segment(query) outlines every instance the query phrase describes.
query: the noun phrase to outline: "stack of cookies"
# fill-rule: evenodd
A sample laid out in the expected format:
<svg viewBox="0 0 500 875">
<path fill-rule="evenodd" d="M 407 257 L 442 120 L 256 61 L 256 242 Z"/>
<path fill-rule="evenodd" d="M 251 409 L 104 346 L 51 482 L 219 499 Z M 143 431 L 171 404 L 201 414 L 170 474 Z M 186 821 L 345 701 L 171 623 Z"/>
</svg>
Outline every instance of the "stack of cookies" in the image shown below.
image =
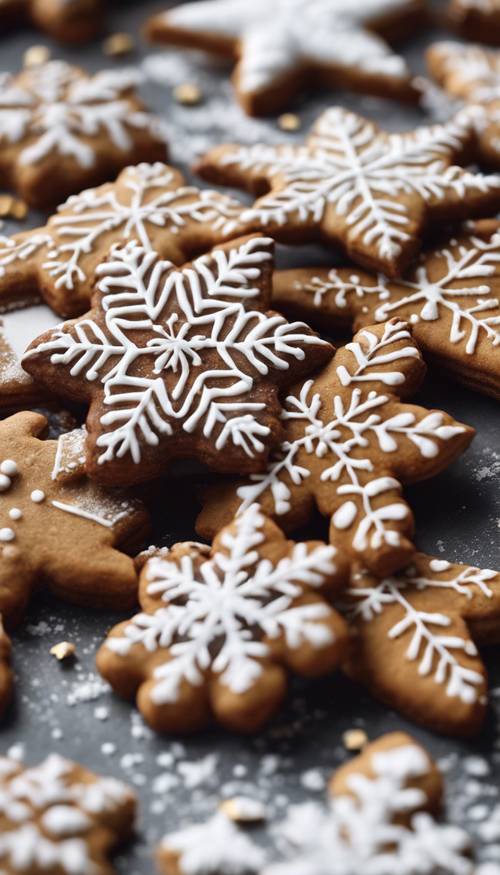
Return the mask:
<svg viewBox="0 0 500 875">
<path fill-rule="evenodd" d="M 93 74 L 65 61 L 47 60 L 0 76 L 0 185 L 44 216 L 36 227 L 0 236 L 0 707 L 8 714 L 13 692 L 11 631 L 21 624 L 36 591 L 92 611 L 113 610 L 127 617 L 111 629 L 99 613 L 98 672 L 118 695 L 136 705 L 152 731 L 166 736 L 206 731 L 216 723 L 229 733 L 259 733 L 284 704 L 292 678 L 328 678 L 334 691 L 343 672 L 393 711 L 435 733 L 471 737 L 480 733 L 488 712 L 488 677 L 478 646 L 500 643 L 500 573 L 418 551 L 419 536 L 404 487 L 437 476 L 466 451 L 476 432 L 446 411 L 414 403 L 428 371 L 498 401 L 500 390 L 500 178 L 500 53 L 480 45 L 440 42 L 427 49 L 428 72 L 458 105 L 451 117 L 409 130 L 390 130 L 339 104 L 334 93 L 303 141 L 222 143 L 199 157 L 190 181 L 168 162 L 168 123 L 139 98 L 140 70 L 121 65 Z M 157 852 L 158 870 L 169 875 L 386 875 L 473 875 L 472 847 L 465 831 L 437 822 L 442 780 L 433 760 L 412 737 L 395 732 L 370 745 L 331 779 L 331 799 L 306 829 L 307 814 L 282 829 L 297 833 L 278 860 L 237 825 L 261 817 L 219 810 L 209 821 L 166 835 Z M 144 33 L 152 42 L 206 51 L 234 61 L 234 93 L 246 114 L 273 117 L 317 85 L 418 104 L 425 89 L 390 44 L 430 21 L 422 0 L 275 0 L 270 20 L 268 0 L 203 0 L 176 6 L 147 20 Z M 54 754 L 34 769 L 7 757 L 0 760 L 0 872 L 61 875 L 110 873 L 109 854 L 134 828 L 135 796 L 127 787 Z M 33 23 L 65 43 L 89 38 L 99 31 L 102 2 L 0 2 L 0 27 Z M 500 43 L 497 4 L 454 0 L 445 17 L 465 35 Z M 155 512 L 155 492 L 171 503 L 189 483 L 198 540 L 170 543 Z M 277 270 L 275 248 L 298 265 L 306 244 L 315 244 L 318 263 Z"/>
</svg>

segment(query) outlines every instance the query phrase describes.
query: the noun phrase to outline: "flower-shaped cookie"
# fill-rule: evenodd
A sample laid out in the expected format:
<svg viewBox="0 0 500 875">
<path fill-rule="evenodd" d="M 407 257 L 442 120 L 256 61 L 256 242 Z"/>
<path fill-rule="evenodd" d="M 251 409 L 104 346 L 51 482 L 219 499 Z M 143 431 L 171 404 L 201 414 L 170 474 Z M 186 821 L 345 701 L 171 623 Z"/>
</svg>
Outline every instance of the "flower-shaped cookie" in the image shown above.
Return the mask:
<svg viewBox="0 0 500 875">
<path fill-rule="evenodd" d="M 33 412 L 22 412 L 0 422 L 0 614 L 9 627 L 20 621 L 34 587 L 47 588 L 56 595 L 73 603 L 100 608 L 127 609 L 136 599 L 137 579 L 133 559 L 119 551 L 119 546 L 133 550 L 140 546 L 148 530 L 148 517 L 142 505 L 122 492 L 108 492 L 88 480 L 83 467 L 83 434 L 80 429 L 63 435 L 56 441 L 39 439 L 48 424 L 45 417 Z"/>
<path fill-rule="evenodd" d="M 29 205 L 42 208 L 58 202 L 68 195 L 112 177 L 124 166 L 146 160 L 165 160 L 167 152 L 164 127 L 159 120 L 146 111 L 134 92 L 138 75 L 129 70 L 106 70 L 92 76 L 61 61 L 53 61 L 46 64 L 26 69 L 16 76 L 0 74 L 0 174 L 3 180 L 19 193 Z"/>
<path fill-rule="evenodd" d="M 500 206 L 500 176 L 474 173 L 454 164 L 463 157 L 473 135 L 469 118 L 402 133 L 388 133 L 379 129 L 375 123 L 339 107 L 327 110 L 319 118 L 304 145 L 253 146 L 224 145 L 209 151 L 201 160 L 197 168 L 203 177 L 214 182 L 245 188 L 261 197 L 240 216 L 246 230 L 262 229 L 284 242 L 304 242 L 315 240 L 341 245 L 354 260 L 394 276 L 402 271 L 420 248 L 422 233 L 427 224 L 492 213 Z"/>
<path fill-rule="evenodd" d="M 93 309 L 86 316 L 43 335 L 30 346 L 22 366 L 42 384 L 66 397 L 90 401 L 88 421 L 87 469 L 92 477 L 109 485 L 129 484 L 153 478 L 177 458 L 196 458 L 221 471 L 261 471 L 271 447 L 281 439 L 279 389 L 331 358 L 332 348 L 302 323 L 289 323 L 277 313 L 263 312 L 269 300 L 274 245 L 268 238 L 248 237 L 217 248 L 180 269 L 135 243 L 113 248 L 108 261 L 97 268 L 99 279 Z"/>
<path fill-rule="evenodd" d="M 82 43 L 92 38 L 99 30 L 101 23 L 103 0 L 0 0 L 0 26 L 4 29 L 13 26 L 19 26 L 20 21 L 26 20 L 38 27 L 52 37 L 64 43 Z"/>
<path fill-rule="evenodd" d="M 378 580 L 364 573 L 354 574 L 344 609 L 354 633 L 349 671 L 354 678 L 367 685 L 374 695 L 412 719 L 432 729 L 448 734 L 469 735 L 479 730 L 486 715 L 488 683 L 485 668 L 475 644 L 491 644 L 500 642 L 500 573 L 417 554 L 411 566 L 397 575 Z"/>
<path fill-rule="evenodd" d="M 191 254 L 206 250 L 231 236 L 242 208 L 241 204 L 229 197 L 208 189 L 202 190 L 186 185 L 180 172 L 160 162 L 125 168 L 115 181 L 70 197 L 49 220 L 45 226 L 10 237 L 0 237 L 0 308 L 2 299 L 10 306 L 12 299 L 26 294 L 26 289 L 36 289 L 59 314 L 67 318 L 79 315 L 89 308 L 94 285 L 96 268 L 106 257 L 114 243 L 126 244 L 134 239 L 148 251 L 154 251 L 177 264 L 185 262 Z"/>
<path fill-rule="evenodd" d="M 254 504 L 218 534 L 211 548 L 190 542 L 177 545 L 146 560 L 141 574 L 139 598 L 143 612 L 114 628 L 98 653 L 97 664 L 101 673 L 119 694 L 136 700 L 147 722 L 158 731 L 189 731 L 204 727 L 212 717 L 227 728 L 248 733 L 257 729 L 277 710 L 286 692 L 288 670 L 310 678 L 325 674 L 337 667 L 347 651 L 346 625 L 324 596 L 334 596 L 345 575 L 345 563 L 334 548 L 319 542 L 296 543 L 288 541 L 276 525 L 266 518 Z"/>
<path fill-rule="evenodd" d="M 429 363 L 434 363 L 455 379 L 474 389 L 500 398 L 500 223 L 494 219 L 469 224 L 454 238 L 422 254 L 416 267 L 402 278 L 392 280 L 381 274 L 371 274 L 351 265 L 329 269 L 325 267 L 276 272 L 273 283 L 273 302 L 277 309 L 292 318 L 299 317 L 325 331 L 346 326 L 353 322 L 356 328 L 396 316 L 411 323 L 413 334 Z"/>
<path fill-rule="evenodd" d="M 414 527 L 411 512 L 401 496 L 401 483 L 411 483 L 437 474 L 468 446 L 474 433 L 472 429 L 458 423 L 445 413 L 402 403 L 401 399 L 415 393 L 426 370 L 407 324 L 392 320 L 387 323 L 362 329 L 346 347 L 339 350 L 330 364 L 314 379 L 296 386 L 286 400 L 282 416 L 285 432 L 281 447 L 272 454 L 266 471 L 234 484 L 217 484 L 207 491 L 205 505 L 196 525 L 201 535 L 209 537 L 237 513 L 256 501 L 289 532 L 307 522 L 315 505 L 330 520 L 330 542 L 343 547 L 353 562 L 370 568 L 377 574 L 389 573 L 409 562 L 414 551 L 410 538 Z"/>
<path fill-rule="evenodd" d="M 393 38 L 412 31 L 423 10 L 421 0 L 355 0 L 274 0 L 270 16 L 267 0 L 206 0 L 196 3 L 184 3 L 155 16 L 148 22 L 147 35 L 156 42 L 199 48 L 238 60 L 234 76 L 237 94 L 245 111 L 252 115 L 264 115 L 282 108 L 298 90 L 308 84 L 332 88 L 342 87 L 382 96 L 407 98 L 415 97 L 410 74 L 403 58 L 394 54 L 381 37 Z"/>
<path fill-rule="evenodd" d="M 120 781 L 110 778 L 102 778 L 78 765 L 53 753 L 38 766 L 29 768 L 5 757 L 0 758 L 0 870 L 7 875 L 90 875 L 113 875 L 109 857 L 115 848 L 131 836 L 134 824 L 136 801 L 132 792 Z"/>
<path fill-rule="evenodd" d="M 476 135 L 476 149 L 479 162 L 495 170 L 500 169 L 500 52 L 486 49 L 477 45 L 470 45 L 453 42 L 440 42 L 432 45 L 427 52 L 427 63 L 430 73 L 451 97 L 464 101 L 466 107 L 463 113 L 468 113 Z"/>
</svg>

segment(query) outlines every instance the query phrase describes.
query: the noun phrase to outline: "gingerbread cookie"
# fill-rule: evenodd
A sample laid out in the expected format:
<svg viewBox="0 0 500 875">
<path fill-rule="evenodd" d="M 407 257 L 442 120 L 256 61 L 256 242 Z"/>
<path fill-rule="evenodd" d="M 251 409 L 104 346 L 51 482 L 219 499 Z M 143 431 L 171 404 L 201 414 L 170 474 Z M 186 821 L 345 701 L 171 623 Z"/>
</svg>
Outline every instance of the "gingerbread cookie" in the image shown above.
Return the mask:
<svg viewBox="0 0 500 875">
<path fill-rule="evenodd" d="M 16 26 L 25 21 L 30 22 L 55 39 L 63 43 L 82 43 L 89 40 L 97 34 L 102 22 L 102 0 L 0 0 L 0 25 L 4 28 Z"/>
<path fill-rule="evenodd" d="M 71 196 L 49 220 L 45 226 L 7 238 L 0 238 L 0 305 L 3 298 L 8 302 L 21 290 L 26 294 L 36 291 L 63 317 L 78 316 L 89 308 L 95 280 L 96 267 L 108 254 L 113 244 L 137 241 L 148 251 L 155 251 L 177 264 L 182 264 L 193 254 L 208 249 L 233 235 L 242 207 L 236 200 L 211 190 L 202 190 L 185 184 L 181 173 L 159 162 L 152 164 L 143 163 L 123 170 L 115 182 Z"/>
<path fill-rule="evenodd" d="M 23 70 L 18 76 L 0 75 L 0 171 L 4 181 L 19 193 L 29 205 L 42 208 L 61 201 L 65 196 L 112 177 L 124 166 L 146 160 L 164 160 L 167 154 L 164 126 L 160 121 L 145 110 L 135 93 L 137 74 L 129 70 L 105 70 L 92 76 L 60 60 Z"/>
<path fill-rule="evenodd" d="M 352 657 L 348 663 L 348 671 L 354 678 L 367 685 L 374 695 L 410 718 L 434 730 L 448 734 L 469 735 L 479 730 L 486 715 L 488 686 L 485 668 L 475 644 L 500 643 L 500 574 L 427 556 L 417 553 L 411 566 L 397 575 L 378 580 L 365 573 L 354 574 L 345 605 L 345 611 L 353 630 Z"/>
<path fill-rule="evenodd" d="M 280 314 L 264 311 L 270 298 L 274 243 L 267 238 L 247 237 L 215 249 L 180 269 L 134 242 L 111 250 L 109 261 L 96 268 L 99 279 L 93 309 L 85 316 L 47 333 L 32 344 L 23 360 L 23 367 L 49 389 L 69 398 L 89 401 L 87 453 L 87 470 L 94 479 L 112 485 L 132 484 L 154 478 L 177 458 L 196 458 L 223 472 L 262 470 L 271 447 L 281 440 L 279 390 L 331 358 L 332 348 L 302 323 L 288 323 Z"/>
<path fill-rule="evenodd" d="M 407 99 L 417 98 L 404 58 L 393 53 L 382 37 L 392 39 L 411 33 L 418 19 L 423 18 L 423 3 L 419 0 L 359 0 L 354 4 L 345 0 L 274 0 L 271 17 L 266 0 L 249 3 L 245 0 L 205 0 L 205 2 L 185 3 L 154 16 L 147 24 L 147 35 L 152 41 L 201 49 L 235 59 L 237 63 L 234 76 L 236 92 L 245 111 L 251 115 L 265 115 L 277 111 L 289 102 L 295 93 L 307 85 L 331 88 L 349 88 L 369 94 Z"/>
<path fill-rule="evenodd" d="M 363 753 L 337 770 L 330 783 L 330 798 L 328 807 L 312 801 L 289 807 L 285 821 L 274 825 L 273 836 L 281 861 L 265 865 L 264 861 L 269 855 L 251 836 L 235 826 L 220 812 L 207 822 L 166 835 L 158 847 L 157 860 L 160 872 L 164 875 L 289 875 L 362 875 L 366 872 L 431 875 L 473 875 L 473 865 L 469 856 L 470 841 L 466 833 L 457 827 L 439 823 L 435 818 L 440 806 L 443 788 L 442 778 L 434 762 L 424 748 L 408 735 L 398 732 L 383 736 L 366 747 Z"/>
<path fill-rule="evenodd" d="M 5 875 L 89 875 L 113 875 L 115 870 L 110 866 L 110 856 L 117 846 L 131 837 L 134 825 L 136 802 L 135 796 L 125 784 L 113 778 L 103 778 L 56 754 L 52 754 L 39 765 L 31 768 L 24 767 L 16 760 L 0 757 L 0 866 Z"/>
<path fill-rule="evenodd" d="M 500 8 L 498 0 L 451 0 L 447 11 L 448 21 L 464 38 L 500 46 Z"/>
<path fill-rule="evenodd" d="M 73 603 L 100 608 L 128 609 L 136 602 L 137 580 L 133 559 L 119 551 L 118 547 L 138 548 L 147 532 L 148 518 L 142 505 L 121 492 L 109 492 L 98 487 L 86 478 L 83 465 L 83 432 L 78 430 L 62 436 L 56 441 L 39 439 L 48 425 L 45 416 L 23 411 L 0 422 L 0 613 L 9 627 L 20 621 L 34 587 L 43 587 L 60 597 Z"/>
<path fill-rule="evenodd" d="M 333 360 L 316 378 L 296 385 L 286 399 L 282 416 L 285 434 L 281 446 L 272 454 L 265 472 L 232 484 L 217 484 L 205 494 L 205 505 L 197 523 L 197 530 L 205 537 L 217 531 L 238 512 L 256 502 L 288 532 L 306 523 L 315 507 L 330 520 L 330 542 L 344 549 L 355 564 L 362 564 L 381 576 L 405 565 L 411 560 L 414 548 L 410 540 L 413 529 L 412 515 L 401 495 L 401 483 L 413 483 L 437 474 L 468 446 L 474 433 L 473 429 L 458 423 L 445 413 L 403 403 L 400 399 L 410 396 L 418 389 L 425 372 L 425 366 L 407 324 L 392 320 L 384 324 L 369 327 L 359 332 L 347 346 L 337 351 Z"/>
<path fill-rule="evenodd" d="M 399 275 L 420 249 L 422 232 L 429 224 L 495 212 L 500 205 L 500 176 L 474 173 L 455 165 L 455 161 L 465 160 L 464 152 L 470 145 L 472 132 L 467 118 L 404 133 L 385 133 L 375 123 L 347 110 L 337 107 L 326 111 L 319 118 L 304 146 L 226 145 L 211 150 L 201 160 L 197 168 L 203 177 L 214 182 L 245 188 L 256 194 L 268 191 L 241 215 L 249 229 L 262 229 L 284 242 L 322 241 L 329 244 L 339 244 L 356 262 L 382 270 L 391 276 Z"/>
<path fill-rule="evenodd" d="M 11 642 L 4 630 L 2 621 L 0 617 L 0 717 L 2 717 L 4 712 L 10 701 L 12 696 L 13 682 L 13 674 L 11 666 Z"/>
<path fill-rule="evenodd" d="M 434 43 L 427 52 L 427 63 L 430 73 L 443 89 L 453 98 L 464 101 L 476 134 L 476 155 L 479 162 L 495 170 L 500 169 L 500 52 L 486 49 L 477 45 L 467 45 L 451 42 Z"/>
<path fill-rule="evenodd" d="M 273 302 L 277 309 L 292 318 L 302 317 L 310 324 L 320 326 L 325 331 L 350 326 L 353 321 L 356 328 L 395 316 L 411 322 L 414 336 L 427 359 L 470 388 L 500 398 L 500 223 L 495 220 L 483 220 L 466 226 L 458 236 L 435 248 L 424 252 L 416 266 L 402 279 L 390 280 L 382 274 L 370 274 L 354 266 L 334 268 L 312 268 L 277 272 L 274 276 Z"/>
<path fill-rule="evenodd" d="M 201 729 L 213 718 L 228 729 L 251 733 L 263 725 L 279 707 L 286 692 L 288 670 L 309 678 L 331 672 L 345 655 L 347 641 L 345 623 L 325 600 L 337 591 L 345 576 L 345 563 L 334 548 L 319 542 L 296 543 L 287 541 L 280 529 L 263 515 L 258 506 L 253 504 L 215 537 L 212 548 L 189 542 L 147 559 L 141 573 L 139 598 L 143 612 L 114 628 L 97 655 L 98 670 L 121 696 L 137 699 L 138 706 L 147 722 L 157 731 L 182 732 Z"/>
</svg>

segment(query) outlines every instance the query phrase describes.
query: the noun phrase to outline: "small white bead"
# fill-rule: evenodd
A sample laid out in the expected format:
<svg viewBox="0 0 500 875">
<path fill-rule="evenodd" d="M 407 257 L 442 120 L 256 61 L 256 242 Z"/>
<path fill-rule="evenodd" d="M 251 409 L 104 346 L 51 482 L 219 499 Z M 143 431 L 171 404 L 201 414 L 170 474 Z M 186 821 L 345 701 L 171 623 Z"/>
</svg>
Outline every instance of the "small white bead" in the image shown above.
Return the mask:
<svg viewBox="0 0 500 875">
<path fill-rule="evenodd" d="M 16 462 L 10 459 L 5 459 L 0 465 L 0 472 L 5 475 L 14 476 L 18 473 L 18 468 Z"/>
<path fill-rule="evenodd" d="M 45 493 L 41 490 L 37 489 L 38 490 L 34 490 L 31 494 L 31 500 L 35 503 L 40 503 L 44 501 L 46 496 L 45 497 Z"/>
<path fill-rule="evenodd" d="M 4 492 L 8 490 L 12 484 L 11 480 L 8 476 L 4 474 L 0 474 L 0 492 Z"/>
<path fill-rule="evenodd" d="M 16 507 L 14 507 L 9 510 L 9 517 L 13 520 L 18 520 L 22 518 L 23 517 L 23 513 L 21 509 Z"/>
<path fill-rule="evenodd" d="M 15 539 L 15 535 L 14 531 L 10 528 L 2 528 L 0 531 L 0 542 L 7 542 L 11 541 Z"/>
</svg>

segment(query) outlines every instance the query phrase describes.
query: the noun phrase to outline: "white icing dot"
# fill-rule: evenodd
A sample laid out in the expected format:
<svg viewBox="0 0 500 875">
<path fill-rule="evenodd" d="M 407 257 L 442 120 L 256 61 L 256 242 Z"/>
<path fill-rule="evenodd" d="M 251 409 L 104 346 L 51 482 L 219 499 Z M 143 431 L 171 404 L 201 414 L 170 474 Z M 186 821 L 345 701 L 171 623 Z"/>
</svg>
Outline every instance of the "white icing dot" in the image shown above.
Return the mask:
<svg viewBox="0 0 500 875">
<path fill-rule="evenodd" d="M 46 496 L 44 492 L 41 490 L 37 489 L 32 492 L 30 498 L 31 496 L 31 500 L 35 503 L 40 503 L 44 501 Z"/>
<path fill-rule="evenodd" d="M 9 510 L 9 517 L 13 520 L 18 520 L 22 518 L 23 517 L 23 513 L 21 509 L 16 507 L 14 507 Z"/>
<path fill-rule="evenodd" d="M 10 459 L 5 459 L 0 465 L 0 472 L 5 475 L 13 476 L 18 473 L 18 468 L 16 462 Z"/>
<path fill-rule="evenodd" d="M 0 542 L 9 542 L 15 539 L 15 535 L 14 531 L 10 528 L 2 528 L 0 531 Z"/>
<path fill-rule="evenodd" d="M 430 567 L 432 571 L 437 572 L 441 572 L 446 570 L 450 568 L 450 564 L 447 560 L 432 559 L 430 563 Z"/>
<path fill-rule="evenodd" d="M 11 484 L 11 479 L 7 476 L 4 474 L 0 474 L 0 492 L 4 492 L 6 491 L 10 488 Z"/>
</svg>

